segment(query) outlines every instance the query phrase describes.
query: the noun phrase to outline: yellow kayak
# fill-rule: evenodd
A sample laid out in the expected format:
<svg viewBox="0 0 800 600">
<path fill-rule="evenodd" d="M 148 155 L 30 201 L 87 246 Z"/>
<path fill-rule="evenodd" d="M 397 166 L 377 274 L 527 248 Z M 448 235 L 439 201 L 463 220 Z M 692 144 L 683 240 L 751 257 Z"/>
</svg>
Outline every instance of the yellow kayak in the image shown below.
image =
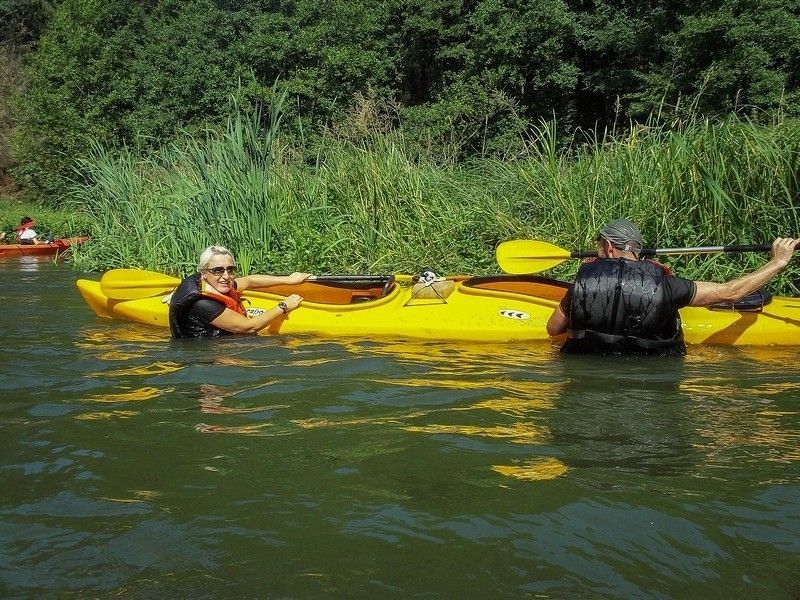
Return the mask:
<svg viewBox="0 0 800 600">
<path fill-rule="evenodd" d="M 545 330 L 546 322 L 566 291 L 568 284 L 547 278 L 527 275 L 446 278 L 426 285 L 407 275 L 388 276 L 328 282 L 325 278 L 292 286 L 275 286 L 266 291 L 247 291 L 242 295 L 250 315 L 273 308 L 284 296 L 297 292 L 305 299 L 301 306 L 263 330 L 264 334 L 308 334 L 367 338 L 385 337 L 494 342 L 530 341 L 550 339 Z M 686 343 L 693 344 L 738 345 L 800 345 L 800 298 L 775 297 L 747 309 L 687 308 L 681 310 Z M 123 295 L 97 281 L 80 279 L 77 285 L 83 297 L 97 315 L 168 328 L 168 287 L 162 290 L 142 284 L 141 289 L 126 289 Z"/>
</svg>

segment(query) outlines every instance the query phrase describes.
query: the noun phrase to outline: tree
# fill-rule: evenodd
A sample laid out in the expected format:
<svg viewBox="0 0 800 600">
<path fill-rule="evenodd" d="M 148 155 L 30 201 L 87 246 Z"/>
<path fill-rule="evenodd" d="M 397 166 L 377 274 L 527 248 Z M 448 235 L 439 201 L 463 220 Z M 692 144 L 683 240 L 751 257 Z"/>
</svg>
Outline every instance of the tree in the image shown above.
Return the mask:
<svg viewBox="0 0 800 600">
<path fill-rule="evenodd" d="M 676 114 L 684 116 L 689 112 L 700 114 L 719 114 L 733 111 L 757 118 L 780 111 L 790 115 L 800 115 L 800 4 L 795 0 L 761 0 L 754 2 L 727 0 L 716 6 L 703 4 L 681 17 L 679 26 L 675 31 L 666 33 L 663 38 L 666 57 L 662 64 L 652 64 L 643 76 L 644 84 L 640 91 L 629 94 L 633 101 L 632 116 L 639 117 L 657 109 L 665 97 L 671 103 Z"/>
</svg>

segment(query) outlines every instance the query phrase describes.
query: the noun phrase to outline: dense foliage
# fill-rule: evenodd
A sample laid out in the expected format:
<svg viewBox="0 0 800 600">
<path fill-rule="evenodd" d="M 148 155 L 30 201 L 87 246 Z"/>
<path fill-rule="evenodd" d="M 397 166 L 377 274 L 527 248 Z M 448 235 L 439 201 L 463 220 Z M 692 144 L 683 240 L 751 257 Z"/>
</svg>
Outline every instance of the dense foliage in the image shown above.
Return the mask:
<svg viewBox="0 0 800 600">
<path fill-rule="evenodd" d="M 524 154 L 529 126 L 556 118 L 564 140 L 577 128 L 623 127 L 657 113 L 664 123 L 682 125 L 689 115 L 735 112 L 764 122 L 800 114 L 800 2 L 796 0 L 720 0 L 688 3 L 665 0 L 646 2 L 555 0 L 390 0 L 371 4 L 353 0 L 159 0 L 65 0 L 48 4 L 32 0 L 5 0 L 20 23 L 27 14 L 39 28 L 44 4 L 53 8 L 30 64 L 30 85 L 20 98 L 15 150 L 21 179 L 53 197 L 64 190 L 64 180 L 75 176 L 73 159 L 87 156 L 93 143 L 155 146 L 173 138 L 179 128 L 197 132 L 210 123 L 223 122 L 232 93 L 250 101 L 271 100 L 275 80 L 289 96 L 287 121 L 295 135 L 309 143 L 331 129 L 359 136 L 357 107 L 369 102 L 381 108 L 381 124 L 387 131 L 400 125 L 412 151 L 441 163 L 479 155 L 514 157 Z"/>
</svg>

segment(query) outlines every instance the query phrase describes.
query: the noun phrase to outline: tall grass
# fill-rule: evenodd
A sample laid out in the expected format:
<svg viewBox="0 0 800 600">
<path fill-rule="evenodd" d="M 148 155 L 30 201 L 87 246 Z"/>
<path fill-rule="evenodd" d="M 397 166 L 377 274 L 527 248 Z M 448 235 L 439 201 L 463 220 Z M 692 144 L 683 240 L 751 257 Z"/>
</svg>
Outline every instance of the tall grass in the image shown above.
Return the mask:
<svg viewBox="0 0 800 600">
<path fill-rule="evenodd" d="M 518 217 L 529 216 L 528 223 L 518 234 L 548 239 L 569 247 L 585 246 L 592 240 L 602 223 L 622 215 L 639 223 L 644 233 L 646 245 L 658 247 L 768 242 L 780 235 L 800 236 L 800 215 L 797 201 L 800 183 L 800 123 L 794 121 L 767 128 L 735 120 L 713 122 L 706 120 L 692 123 L 680 132 L 638 125 L 623 137 L 596 135 L 577 137 L 568 149 L 556 152 L 552 125 L 540 127 L 531 143 L 530 158 L 509 166 L 522 190 L 516 203 Z M 763 257 L 746 255 L 707 257 L 700 260 L 680 258 L 681 273 L 695 277 L 723 277 L 763 261 Z"/>
<path fill-rule="evenodd" d="M 486 159 L 465 165 L 445 165 L 410 150 L 399 129 L 390 132 L 374 130 L 356 138 L 331 136 L 315 150 L 281 143 L 276 115 L 246 114 L 236 108 L 224 130 L 183 137 L 153 154 L 98 147 L 81 167 L 88 183 L 75 186 L 71 200 L 94 219 L 93 243 L 77 250 L 74 264 L 83 269 L 135 266 L 179 273 L 190 272 L 202 248 L 213 242 L 231 247 L 245 271 L 382 272 L 417 271 L 426 265 L 447 273 L 497 273 L 493 248 L 502 240 L 516 238 L 545 239 L 572 249 L 590 247 L 598 229 L 607 221 L 622 215 L 641 224 L 647 246 L 672 246 L 764 242 L 780 235 L 800 235 L 797 199 L 800 188 L 800 123 L 790 120 L 768 128 L 737 120 L 692 122 L 677 130 L 654 126 L 634 126 L 622 136 L 601 132 L 579 133 L 566 145 L 557 138 L 555 123 L 544 123 L 529 132 L 526 156 L 513 162 Z M 723 278 L 764 261 L 763 256 L 679 258 L 679 274 L 692 277 Z M 798 292 L 797 267 L 781 280 L 781 291 Z M 572 264 L 556 273 L 567 277 L 577 265 Z"/>
</svg>

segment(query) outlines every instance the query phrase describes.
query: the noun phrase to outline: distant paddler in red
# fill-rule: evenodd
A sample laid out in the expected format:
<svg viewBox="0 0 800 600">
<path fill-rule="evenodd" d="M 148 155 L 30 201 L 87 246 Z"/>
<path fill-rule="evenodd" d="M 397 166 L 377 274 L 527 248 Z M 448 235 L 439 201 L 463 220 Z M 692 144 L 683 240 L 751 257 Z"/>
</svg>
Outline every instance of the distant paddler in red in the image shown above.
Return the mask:
<svg viewBox="0 0 800 600">
<path fill-rule="evenodd" d="M 38 233 L 32 228 L 36 225 L 34 221 L 30 216 L 26 216 L 21 219 L 20 224 L 16 229 L 16 235 L 19 244 L 26 245 L 32 245 L 47 242 L 40 242 L 38 239 Z"/>
<path fill-rule="evenodd" d="M 209 338 L 231 334 L 253 334 L 266 327 L 276 319 L 289 313 L 300 305 L 302 298 L 295 293 L 287 297 L 273 308 L 252 318 L 248 317 L 240 299 L 240 293 L 251 288 L 266 288 L 277 285 L 297 285 L 309 278 L 311 274 L 296 272 L 287 276 L 257 275 L 236 277 L 237 269 L 232 253 L 223 246 L 210 246 L 201 253 L 198 263 L 198 272 L 182 280 L 170 300 L 169 321 L 172 336 L 176 338 Z"/>
</svg>

